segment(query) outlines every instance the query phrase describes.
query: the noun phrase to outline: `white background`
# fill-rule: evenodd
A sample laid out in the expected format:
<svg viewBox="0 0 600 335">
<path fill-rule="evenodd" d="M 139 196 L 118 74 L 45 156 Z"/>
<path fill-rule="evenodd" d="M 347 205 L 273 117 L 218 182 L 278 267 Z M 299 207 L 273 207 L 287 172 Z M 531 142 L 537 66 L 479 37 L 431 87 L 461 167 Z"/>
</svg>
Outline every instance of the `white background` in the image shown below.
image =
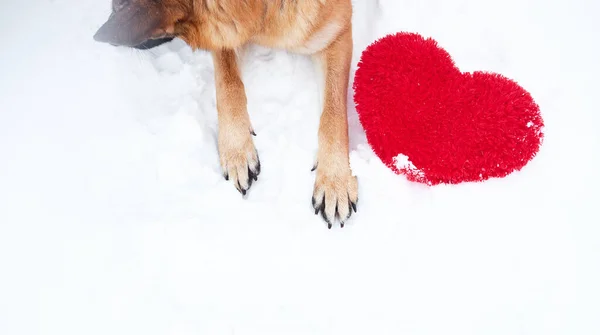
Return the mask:
<svg viewBox="0 0 600 335">
<path fill-rule="evenodd" d="M 486 334 L 600 334 L 599 176 L 598 35 L 598 2 L 589 1 L 506 0 L 502 1 L 460 0 L 355 0 L 355 63 L 368 43 L 391 32 L 410 31 L 433 37 L 451 54 L 462 71 L 494 70 L 514 79 L 530 91 L 543 110 L 546 138 L 538 156 L 519 173 L 485 183 L 430 187 L 409 183 L 386 168 L 370 150 L 351 109 L 351 164 L 360 186 L 358 210 L 345 228 L 328 230 L 310 206 L 314 175 L 310 172 L 317 143 L 319 89 L 312 64 L 304 57 L 256 48 L 244 68 L 250 114 L 264 171 L 245 199 L 221 177 L 216 148 L 216 116 L 212 62 L 204 51 L 193 52 L 179 40 L 144 53 L 93 42 L 92 35 L 109 15 L 110 0 L 2 0 L 0 12 L 0 334 L 178 334 Z"/>
</svg>

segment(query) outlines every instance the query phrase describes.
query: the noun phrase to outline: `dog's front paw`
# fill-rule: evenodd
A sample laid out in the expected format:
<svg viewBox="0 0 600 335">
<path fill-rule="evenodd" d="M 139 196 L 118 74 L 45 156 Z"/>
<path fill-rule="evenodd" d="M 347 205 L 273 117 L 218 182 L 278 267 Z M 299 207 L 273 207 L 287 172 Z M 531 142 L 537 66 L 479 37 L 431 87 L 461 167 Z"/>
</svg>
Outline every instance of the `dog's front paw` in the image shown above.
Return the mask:
<svg viewBox="0 0 600 335">
<path fill-rule="evenodd" d="M 358 185 L 357 178 L 351 174 L 350 168 L 326 168 L 322 165 L 316 168 L 316 178 L 312 200 L 312 204 L 316 214 L 321 213 L 322 218 L 326 221 L 330 230 L 336 218 L 338 219 L 342 228 L 353 212 L 357 212 L 358 192 Z"/>
<path fill-rule="evenodd" d="M 239 192 L 244 196 L 252 185 L 253 181 L 257 181 L 261 168 L 260 161 L 251 136 L 254 132 L 250 130 L 248 133 L 242 132 L 237 134 L 230 132 L 219 137 L 219 151 L 220 161 L 223 171 L 223 175 L 225 179 L 231 181 Z"/>
</svg>

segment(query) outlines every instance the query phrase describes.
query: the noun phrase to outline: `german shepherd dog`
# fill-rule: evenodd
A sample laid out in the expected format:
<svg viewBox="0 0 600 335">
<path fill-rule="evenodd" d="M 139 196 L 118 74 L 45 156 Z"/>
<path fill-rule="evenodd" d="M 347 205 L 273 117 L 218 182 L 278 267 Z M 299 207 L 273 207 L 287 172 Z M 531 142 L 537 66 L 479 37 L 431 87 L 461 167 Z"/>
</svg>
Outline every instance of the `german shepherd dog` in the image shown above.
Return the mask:
<svg viewBox="0 0 600 335">
<path fill-rule="evenodd" d="M 286 50 L 293 53 L 309 55 L 316 61 L 324 79 L 324 100 L 318 132 L 318 149 L 314 169 L 316 174 L 312 203 L 316 215 L 320 213 L 330 229 L 337 217 L 342 227 L 356 209 L 358 198 L 358 183 L 356 177 L 352 175 L 349 163 L 349 146 L 347 112 L 347 96 L 353 45 L 352 30 L 352 0 L 113 0 L 111 15 L 94 36 L 95 40 L 113 45 L 144 49 L 152 48 L 178 37 L 194 49 L 202 49 L 210 52 L 214 63 L 218 121 L 218 150 L 224 178 L 232 182 L 244 196 L 260 173 L 260 160 L 253 141 L 254 132 L 247 110 L 247 100 L 238 65 L 241 48 L 251 43 L 269 48 Z"/>
</svg>

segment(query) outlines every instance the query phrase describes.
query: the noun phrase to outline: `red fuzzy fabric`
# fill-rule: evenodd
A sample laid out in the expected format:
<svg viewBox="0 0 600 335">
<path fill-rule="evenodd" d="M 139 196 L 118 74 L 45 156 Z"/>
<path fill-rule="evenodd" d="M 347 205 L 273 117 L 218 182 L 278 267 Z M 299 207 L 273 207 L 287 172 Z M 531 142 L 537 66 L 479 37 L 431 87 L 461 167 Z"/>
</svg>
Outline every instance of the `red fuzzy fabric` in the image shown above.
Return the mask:
<svg viewBox="0 0 600 335">
<path fill-rule="evenodd" d="M 453 184 L 472 181 L 482 181 L 492 177 L 502 177 L 520 169 L 537 154 L 543 138 L 543 121 L 537 105 L 529 93 L 513 81 L 498 74 L 481 72 L 463 73 L 456 67 L 450 55 L 433 41 L 412 33 L 400 33 L 382 38 L 363 51 L 354 82 L 354 97 L 360 121 L 364 128 L 370 145 L 383 162 L 397 173 L 405 174 L 409 180 L 433 185 L 443 183 Z M 397 164 L 394 158 L 400 154 L 406 156 L 411 164 Z"/>
</svg>

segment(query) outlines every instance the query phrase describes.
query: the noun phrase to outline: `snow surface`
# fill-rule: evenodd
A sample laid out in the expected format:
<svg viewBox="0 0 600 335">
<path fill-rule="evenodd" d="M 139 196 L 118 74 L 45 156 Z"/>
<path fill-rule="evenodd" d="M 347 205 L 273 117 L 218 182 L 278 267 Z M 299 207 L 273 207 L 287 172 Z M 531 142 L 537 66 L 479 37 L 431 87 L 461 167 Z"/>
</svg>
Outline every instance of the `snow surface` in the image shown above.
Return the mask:
<svg viewBox="0 0 600 335">
<path fill-rule="evenodd" d="M 193 52 L 179 40 L 146 53 L 93 42 L 92 35 L 108 16 L 110 0 L 2 0 L 0 10 L 0 334 L 170 334 L 489 334 L 600 334 L 599 131 L 598 1 L 500 0 L 355 0 L 355 64 L 363 48 L 376 38 L 404 29 L 433 37 L 450 52 L 462 70 L 494 70 L 521 82 L 542 106 L 547 135 L 539 155 L 519 173 L 485 183 L 429 187 L 410 183 L 388 170 L 369 149 L 353 109 L 350 113 L 352 167 L 360 183 L 358 211 L 343 229 L 330 229 L 311 211 L 312 165 L 316 147 L 320 94 L 314 67 L 305 57 L 254 47 L 244 69 L 250 113 L 264 170 L 246 200 L 221 177 L 216 150 L 216 112 L 212 62 L 206 52 Z"/>
</svg>

